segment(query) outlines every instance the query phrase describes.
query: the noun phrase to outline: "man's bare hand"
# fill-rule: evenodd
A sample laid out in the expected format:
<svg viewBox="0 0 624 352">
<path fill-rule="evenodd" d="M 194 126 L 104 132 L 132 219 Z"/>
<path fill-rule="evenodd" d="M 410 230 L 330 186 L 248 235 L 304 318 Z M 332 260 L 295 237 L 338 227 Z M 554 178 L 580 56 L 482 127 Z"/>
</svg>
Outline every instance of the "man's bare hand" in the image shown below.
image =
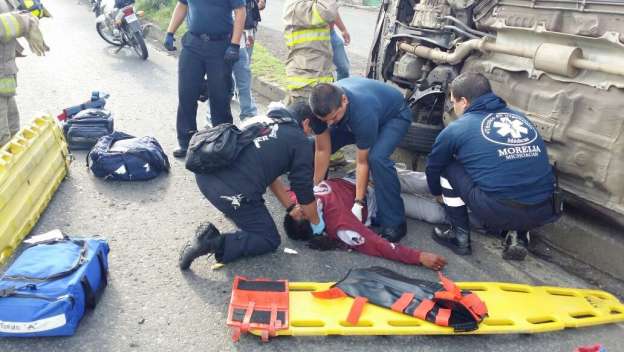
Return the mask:
<svg viewBox="0 0 624 352">
<path fill-rule="evenodd" d="M 258 0 L 258 9 L 260 10 L 264 10 L 266 5 L 266 0 Z"/>
<path fill-rule="evenodd" d="M 351 38 L 349 32 L 345 29 L 346 30 L 342 31 L 342 35 L 344 42 L 345 46 L 348 46 L 350 44 L 351 40 Z"/>
<path fill-rule="evenodd" d="M 446 259 L 439 255 L 433 253 L 425 252 L 421 252 L 420 256 L 420 260 L 423 266 L 438 271 L 442 269 L 447 263 Z"/>
<path fill-rule="evenodd" d="M 435 198 L 438 203 L 443 205 L 444 203 L 442 195 L 437 195 L 439 196 L 435 196 Z"/>
</svg>

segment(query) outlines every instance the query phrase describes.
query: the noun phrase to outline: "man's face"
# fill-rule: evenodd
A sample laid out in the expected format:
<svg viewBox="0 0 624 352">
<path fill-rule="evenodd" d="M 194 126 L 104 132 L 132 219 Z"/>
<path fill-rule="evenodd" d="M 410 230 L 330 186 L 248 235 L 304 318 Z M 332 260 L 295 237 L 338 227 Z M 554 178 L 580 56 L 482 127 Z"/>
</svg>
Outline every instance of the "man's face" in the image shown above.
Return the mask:
<svg viewBox="0 0 624 352">
<path fill-rule="evenodd" d="M 453 104 L 453 108 L 454 112 L 457 117 L 461 116 L 469 105 L 469 104 L 468 100 L 464 97 L 461 98 L 456 100 L 452 93 L 452 91 L 450 96 Z"/>
<path fill-rule="evenodd" d="M 345 113 L 347 108 L 348 102 L 346 95 L 341 96 L 341 103 L 339 107 L 335 109 L 327 115 L 323 117 L 318 116 L 323 122 L 327 123 L 328 126 L 334 125 L 340 122 L 344 116 Z"/>
</svg>

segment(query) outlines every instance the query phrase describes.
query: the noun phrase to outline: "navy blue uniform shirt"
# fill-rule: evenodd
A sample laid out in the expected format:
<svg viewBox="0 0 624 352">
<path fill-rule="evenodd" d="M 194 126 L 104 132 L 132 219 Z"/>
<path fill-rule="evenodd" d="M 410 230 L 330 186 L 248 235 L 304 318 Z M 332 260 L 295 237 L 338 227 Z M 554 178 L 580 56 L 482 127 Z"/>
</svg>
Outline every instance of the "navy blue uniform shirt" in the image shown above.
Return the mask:
<svg viewBox="0 0 624 352">
<path fill-rule="evenodd" d="M 359 77 L 349 77 L 333 83 L 343 89 L 349 101 L 344 117 L 335 127 L 353 133 L 356 146 L 360 149 L 369 149 L 375 144 L 379 132 L 384 124 L 391 119 L 399 118 L 411 121 L 411 113 L 401 92 L 397 89 L 380 81 Z M 322 134 L 327 128 L 327 124 L 317 119 L 313 119 L 311 126 L 315 134 Z"/>
<path fill-rule="evenodd" d="M 188 6 L 187 19 L 188 30 L 193 33 L 198 34 L 231 34 L 233 30 L 233 24 L 232 11 L 237 8 L 245 6 L 245 0 L 179 0 L 179 2 Z"/>
<path fill-rule="evenodd" d="M 426 171 L 428 184 L 433 195 L 441 195 L 440 177 L 446 166 L 456 160 L 461 163 L 475 184 L 484 192 L 496 199 L 516 201 L 525 204 L 537 204 L 549 198 L 554 190 L 554 177 L 548 159 L 546 147 L 535 126 L 522 114 L 507 107 L 506 102 L 491 92 L 474 100 L 461 117 L 447 126 L 438 136 L 428 159 Z"/>
<path fill-rule="evenodd" d="M 235 162 L 228 167 L 212 173 L 224 183 L 252 200 L 260 200 L 270 184 L 280 175 L 287 174 L 290 185 L 300 203 L 305 205 L 314 201 L 313 184 L 313 150 L 311 142 L 305 135 L 302 128 L 293 123 L 284 123 L 273 125 L 256 138 L 252 143 L 241 151 Z M 281 109 L 268 114 L 274 117 L 290 117 L 288 113 L 284 114 Z"/>
</svg>

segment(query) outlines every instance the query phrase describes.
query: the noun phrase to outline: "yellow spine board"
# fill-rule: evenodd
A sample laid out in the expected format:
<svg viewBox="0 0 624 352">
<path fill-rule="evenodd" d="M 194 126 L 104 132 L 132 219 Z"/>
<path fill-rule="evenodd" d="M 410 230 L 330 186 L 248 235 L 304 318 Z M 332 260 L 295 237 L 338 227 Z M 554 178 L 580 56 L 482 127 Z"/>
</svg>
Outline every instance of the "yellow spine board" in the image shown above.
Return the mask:
<svg viewBox="0 0 624 352">
<path fill-rule="evenodd" d="M 480 325 L 478 330 L 460 334 L 538 333 L 624 321 L 624 307 L 616 297 L 604 291 L 596 290 L 523 285 L 519 284 L 490 282 L 463 282 L 457 283 L 460 288 L 473 291 L 487 304 L 489 315 Z M 290 329 L 278 331 L 278 335 L 304 336 L 333 335 L 449 335 L 456 334 L 452 328 L 438 326 L 434 324 L 367 303 L 357 326 L 352 325 L 345 321 L 353 301 L 352 297 L 329 300 L 314 298 L 309 292 L 327 290 L 333 283 L 290 282 Z"/>
<path fill-rule="evenodd" d="M 62 133 L 55 120 L 49 116 L 35 118 L 30 125 L 23 128 L 4 146 L 0 150 L 0 264 L 4 263 L 21 241 L 32 229 L 47 206 L 53 195 L 67 173 L 70 160 L 66 142 Z"/>
</svg>

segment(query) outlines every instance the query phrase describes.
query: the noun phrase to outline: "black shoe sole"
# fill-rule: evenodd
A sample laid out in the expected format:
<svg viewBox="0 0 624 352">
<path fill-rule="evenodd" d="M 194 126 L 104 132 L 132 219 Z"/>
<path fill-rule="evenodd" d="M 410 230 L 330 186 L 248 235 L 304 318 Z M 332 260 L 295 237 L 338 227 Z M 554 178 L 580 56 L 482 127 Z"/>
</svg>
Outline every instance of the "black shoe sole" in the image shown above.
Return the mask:
<svg viewBox="0 0 624 352">
<path fill-rule="evenodd" d="M 180 270 L 184 271 L 189 270 L 190 267 L 192 263 L 196 259 L 202 256 L 206 255 L 208 258 L 214 254 L 214 253 L 201 254 L 187 261 L 188 260 L 183 260 L 184 255 L 187 249 L 190 250 L 192 247 L 191 241 L 188 241 L 184 246 L 180 253 L 179 257 L 179 261 L 178 263 Z"/>
<path fill-rule="evenodd" d="M 520 246 L 515 246 L 513 247 L 506 249 L 508 250 L 503 250 L 502 257 L 506 260 L 523 261 L 526 257 L 529 251 L 525 248 Z"/>
<path fill-rule="evenodd" d="M 447 248 L 451 249 L 454 253 L 458 255 L 463 256 L 471 255 L 472 251 L 470 247 L 466 248 L 462 248 L 458 247 L 451 243 L 450 243 L 444 239 L 440 238 L 434 234 L 432 234 L 432 239 L 437 243 Z"/>
</svg>

